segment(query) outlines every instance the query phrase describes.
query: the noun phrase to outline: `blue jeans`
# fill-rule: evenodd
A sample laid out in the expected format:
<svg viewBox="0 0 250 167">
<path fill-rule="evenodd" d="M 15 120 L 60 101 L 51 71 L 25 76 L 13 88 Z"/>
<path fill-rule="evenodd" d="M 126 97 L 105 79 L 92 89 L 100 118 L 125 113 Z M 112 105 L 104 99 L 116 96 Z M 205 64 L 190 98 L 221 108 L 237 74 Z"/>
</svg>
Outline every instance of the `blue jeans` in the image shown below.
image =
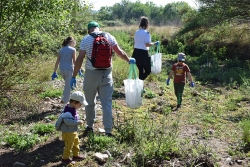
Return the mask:
<svg viewBox="0 0 250 167">
<path fill-rule="evenodd" d="M 86 99 L 88 103 L 88 104 L 85 108 L 87 125 L 89 128 L 93 128 L 94 122 L 96 115 L 95 104 L 96 106 L 96 94 L 97 92 L 101 102 L 103 113 L 103 122 L 104 128 L 106 133 L 111 133 L 113 123 L 112 112 L 112 102 L 113 86 L 112 69 L 102 70 L 90 70 L 86 69 L 85 71 L 84 84 L 83 88 Z"/>
</svg>

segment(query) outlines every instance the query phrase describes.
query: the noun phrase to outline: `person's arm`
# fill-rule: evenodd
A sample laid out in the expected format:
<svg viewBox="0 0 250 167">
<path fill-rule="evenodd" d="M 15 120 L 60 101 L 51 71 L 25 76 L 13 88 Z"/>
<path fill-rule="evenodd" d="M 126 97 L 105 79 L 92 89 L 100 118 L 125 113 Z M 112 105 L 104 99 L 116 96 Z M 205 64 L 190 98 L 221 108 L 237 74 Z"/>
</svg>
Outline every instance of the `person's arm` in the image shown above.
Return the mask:
<svg viewBox="0 0 250 167">
<path fill-rule="evenodd" d="M 150 47 L 155 45 L 156 47 L 156 43 L 151 42 L 149 43 L 145 43 L 146 48 L 147 47 Z"/>
<path fill-rule="evenodd" d="M 129 64 L 129 58 L 125 52 L 117 45 L 119 44 L 115 45 L 114 44 L 113 49 L 120 58 L 128 62 Z"/>
<path fill-rule="evenodd" d="M 60 56 L 59 53 L 55 64 L 54 71 L 55 72 L 56 72 L 60 61 Z"/>
<path fill-rule="evenodd" d="M 169 74 L 168 78 L 171 79 L 172 77 L 173 72 L 172 70 Z"/>
<path fill-rule="evenodd" d="M 80 49 L 79 54 L 75 62 L 74 70 L 73 73 L 72 77 L 75 78 L 82 65 L 84 58 L 86 54 L 86 51 L 85 50 L 81 50 Z"/>
<path fill-rule="evenodd" d="M 149 33 L 146 35 L 146 39 L 144 40 L 148 43 L 145 43 L 145 46 L 148 47 L 157 46 L 156 42 L 152 42 L 151 39 L 151 35 Z"/>
<path fill-rule="evenodd" d="M 190 82 L 193 82 L 192 79 L 191 73 L 189 72 L 187 72 L 187 75 Z"/>
<path fill-rule="evenodd" d="M 72 54 L 72 60 L 73 64 L 75 64 L 76 58 L 76 52 L 75 50 Z"/>
</svg>

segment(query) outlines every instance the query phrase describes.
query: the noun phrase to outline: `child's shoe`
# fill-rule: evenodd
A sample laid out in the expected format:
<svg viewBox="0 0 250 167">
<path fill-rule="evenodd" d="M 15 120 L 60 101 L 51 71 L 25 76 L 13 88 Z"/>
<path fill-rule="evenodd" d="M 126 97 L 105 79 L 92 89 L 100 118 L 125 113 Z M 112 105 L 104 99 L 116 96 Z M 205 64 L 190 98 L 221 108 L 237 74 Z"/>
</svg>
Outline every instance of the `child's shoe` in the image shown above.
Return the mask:
<svg viewBox="0 0 250 167">
<path fill-rule="evenodd" d="M 73 156 L 73 161 L 80 161 L 85 159 L 85 157 L 81 156 Z"/>
<path fill-rule="evenodd" d="M 61 162 L 67 164 L 75 164 L 75 162 L 69 159 L 62 159 Z"/>
</svg>

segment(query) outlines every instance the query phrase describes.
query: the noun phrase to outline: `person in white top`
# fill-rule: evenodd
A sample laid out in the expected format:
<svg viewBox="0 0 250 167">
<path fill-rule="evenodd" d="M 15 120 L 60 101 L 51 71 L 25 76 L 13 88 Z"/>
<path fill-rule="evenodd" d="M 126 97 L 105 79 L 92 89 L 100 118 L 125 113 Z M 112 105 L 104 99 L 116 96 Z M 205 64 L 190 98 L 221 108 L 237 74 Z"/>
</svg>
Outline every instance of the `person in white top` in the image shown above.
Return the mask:
<svg viewBox="0 0 250 167">
<path fill-rule="evenodd" d="M 149 47 L 160 44 L 159 43 L 159 41 L 153 43 L 152 41 L 151 43 L 151 36 L 149 32 L 147 31 L 149 23 L 148 18 L 142 15 L 139 26 L 139 30 L 136 31 L 134 35 L 134 50 L 132 56 L 136 60 L 136 64 L 138 68 L 139 72 L 139 79 L 144 80 L 146 79 L 151 72 L 151 64 L 149 52 Z"/>
</svg>

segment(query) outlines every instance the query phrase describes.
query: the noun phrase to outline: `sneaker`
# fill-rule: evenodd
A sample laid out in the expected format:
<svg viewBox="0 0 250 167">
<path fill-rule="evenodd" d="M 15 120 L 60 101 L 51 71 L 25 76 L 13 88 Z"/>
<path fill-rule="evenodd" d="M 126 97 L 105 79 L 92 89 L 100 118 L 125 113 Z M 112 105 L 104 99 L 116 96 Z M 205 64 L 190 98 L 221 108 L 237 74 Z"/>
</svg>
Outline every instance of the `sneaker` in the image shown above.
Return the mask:
<svg viewBox="0 0 250 167">
<path fill-rule="evenodd" d="M 93 135 L 93 129 L 88 127 L 86 127 L 83 134 L 83 137 L 87 137 L 91 132 Z"/>
<path fill-rule="evenodd" d="M 67 164 L 75 164 L 75 162 L 69 159 L 62 159 L 61 162 Z"/>
<path fill-rule="evenodd" d="M 105 133 L 105 135 L 109 137 L 113 137 L 112 133 Z"/>
<path fill-rule="evenodd" d="M 81 156 L 73 156 L 73 159 L 71 160 L 76 161 L 80 161 L 85 159 L 85 157 Z"/>
<path fill-rule="evenodd" d="M 181 108 L 181 104 L 178 104 L 177 107 L 178 109 Z"/>
</svg>

